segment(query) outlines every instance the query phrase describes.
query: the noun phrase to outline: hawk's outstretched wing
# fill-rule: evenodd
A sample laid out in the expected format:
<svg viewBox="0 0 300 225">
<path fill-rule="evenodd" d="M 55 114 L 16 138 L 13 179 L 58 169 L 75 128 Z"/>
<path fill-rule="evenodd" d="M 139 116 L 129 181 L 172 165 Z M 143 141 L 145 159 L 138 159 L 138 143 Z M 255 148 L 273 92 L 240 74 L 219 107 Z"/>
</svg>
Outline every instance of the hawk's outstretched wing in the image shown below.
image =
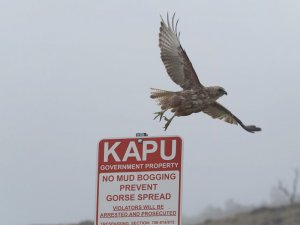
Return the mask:
<svg viewBox="0 0 300 225">
<path fill-rule="evenodd" d="M 247 131 L 253 133 L 257 131 L 261 131 L 261 128 L 257 127 L 253 125 L 247 125 L 249 126 L 244 125 L 240 119 L 239 119 L 234 115 L 227 109 L 219 103 L 216 102 L 214 103 L 203 110 L 203 112 L 209 115 L 213 118 L 217 118 L 225 121 L 226 122 L 233 124 L 238 124 L 242 127 Z"/>
<path fill-rule="evenodd" d="M 167 72 L 173 81 L 184 89 L 193 89 L 198 88 L 202 86 L 192 65 L 186 53 L 182 47 L 179 40 L 179 33 L 177 33 L 177 29 L 178 19 L 176 23 L 174 22 L 175 13 L 172 18 L 172 23 L 170 24 L 169 18 L 167 15 L 167 25 L 162 18 L 159 36 L 159 46 L 161 50 L 161 58 L 166 68 Z"/>
</svg>

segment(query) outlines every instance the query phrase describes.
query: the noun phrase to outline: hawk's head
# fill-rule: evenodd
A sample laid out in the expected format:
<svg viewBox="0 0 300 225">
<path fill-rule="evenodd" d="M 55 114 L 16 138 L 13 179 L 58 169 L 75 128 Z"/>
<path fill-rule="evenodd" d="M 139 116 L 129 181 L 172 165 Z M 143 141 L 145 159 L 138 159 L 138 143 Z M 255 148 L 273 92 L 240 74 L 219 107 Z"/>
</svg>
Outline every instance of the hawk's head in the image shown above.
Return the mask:
<svg viewBox="0 0 300 225">
<path fill-rule="evenodd" d="M 218 99 L 219 98 L 225 94 L 226 96 L 227 94 L 227 93 L 223 87 L 217 86 L 211 86 L 213 87 L 209 87 L 207 88 L 212 98 Z"/>
<path fill-rule="evenodd" d="M 220 96 L 220 97 L 224 95 L 224 94 L 227 95 L 227 93 L 223 87 L 218 87 L 217 85 L 216 89 L 217 87 L 217 91 Z"/>
</svg>

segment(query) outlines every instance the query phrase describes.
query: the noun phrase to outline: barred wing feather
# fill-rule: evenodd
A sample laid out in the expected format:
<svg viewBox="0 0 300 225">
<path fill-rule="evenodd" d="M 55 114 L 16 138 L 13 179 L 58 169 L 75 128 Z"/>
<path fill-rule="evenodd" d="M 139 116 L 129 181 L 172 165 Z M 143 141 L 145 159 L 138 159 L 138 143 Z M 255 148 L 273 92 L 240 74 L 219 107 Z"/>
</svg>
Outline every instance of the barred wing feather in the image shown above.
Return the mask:
<svg viewBox="0 0 300 225">
<path fill-rule="evenodd" d="M 198 88 L 203 87 L 200 82 L 196 73 L 186 53 L 182 47 L 179 40 L 179 34 L 177 33 L 177 29 L 178 19 L 175 24 L 174 19 L 175 13 L 172 18 L 172 21 L 170 25 L 169 17 L 167 17 L 167 25 L 162 18 L 159 36 L 159 45 L 161 52 L 161 58 L 164 64 L 168 74 L 173 81 L 184 89 L 194 89 Z"/>
<path fill-rule="evenodd" d="M 233 124 L 238 124 L 244 129 L 249 132 L 253 133 L 257 131 L 261 131 L 261 128 L 257 127 L 254 125 L 244 125 L 243 122 L 230 112 L 230 111 L 220 104 L 216 102 L 215 102 L 204 109 L 203 112 L 209 115 L 213 118 L 215 119 L 216 118 L 223 120 L 228 123 Z"/>
</svg>

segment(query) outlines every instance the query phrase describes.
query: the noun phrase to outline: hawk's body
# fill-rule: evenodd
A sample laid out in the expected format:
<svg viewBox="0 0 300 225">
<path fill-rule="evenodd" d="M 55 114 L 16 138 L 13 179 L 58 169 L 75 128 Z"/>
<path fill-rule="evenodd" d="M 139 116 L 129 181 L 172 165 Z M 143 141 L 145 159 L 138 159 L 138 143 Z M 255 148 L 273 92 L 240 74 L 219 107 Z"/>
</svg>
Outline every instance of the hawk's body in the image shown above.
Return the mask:
<svg viewBox="0 0 300 225">
<path fill-rule="evenodd" d="M 157 113 L 156 117 L 160 116 L 160 119 L 162 119 L 164 112 L 170 109 L 174 114 L 170 120 L 164 117 L 167 122 L 165 126 L 165 130 L 167 129 L 172 120 L 176 116 L 187 116 L 193 113 L 203 112 L 214 118 L 224 119 L 227 123 L 239 124 L 246 130 L 250 132 L 260 131 L 261 129 L 253 125 L 249 126 L 245 126 L 241 121 L 228 110 L 216 101 L 220 97 L 225 94 L 227 94 L 224 88 L 218 86 L 206 87 L 201 84 L 195 71 L 186 53 L 181 46 L 177 32 L 177 26 L 178 20 L 174 25 L 174 16 L 173 16 L 171 25 L 167 16 L 167 25 L 162 18 L 159 36 L 159 46 L 161 50 L 161 57 L 163 62 L 170 77 L 176 84 L 180 85 L 183 89 L 182 91 L 174 92 L 157 89 L 152 89 L 151 98 L 157 99 L 161 107 L 162 111 Z"/>
<path fill-rule="evenodd" d="M 162 110 L 170 109 L 177 116 L 185 116 L 202 111 L 208 106 L 215 102 L 219 96 L 218 96 L 207 88 L 199 88 L 197 89 L 185 90 L 177 92 L 166 91 L 157 89 L 152 89 L 153 91 L 151 97 L 156 98 L 161 106 Z"/>
</svg>

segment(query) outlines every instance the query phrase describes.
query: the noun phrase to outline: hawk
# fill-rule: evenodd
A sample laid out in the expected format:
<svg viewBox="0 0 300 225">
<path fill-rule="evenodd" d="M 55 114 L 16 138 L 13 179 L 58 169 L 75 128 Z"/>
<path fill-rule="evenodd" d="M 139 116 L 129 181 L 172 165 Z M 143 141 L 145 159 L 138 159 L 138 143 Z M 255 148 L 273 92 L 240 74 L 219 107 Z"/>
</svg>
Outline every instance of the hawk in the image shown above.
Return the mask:
<svg viewBox="0 0 300 225">
<path fill-rule="evenodd" d="M 164 118 L 166 122 L 164 128 L 166 131 L 174 117 L 187 116 L 193 113 L 203 112 L 215 119 L 216 118 L 223 120 L 228 123 L 233 124 L 238 124 L 247 131 L 253 133 L 262 130 L 254 125 L 244 125 L 244 123 L 227 109 L 219 103 L 217 101 L 220 97 L 228 94 L 223 87 L 215 86 L 206 87 L 201 84 L 197 75 L 185 51 L 182 47 L 179 39 L 180 33 L 177 32 L 178 20 L 174 22 L 175 14 L 174 14 L 170 23 L 168 14 L 167 16 L 167 24 L 161 16 L 161 23 L 159 35 L 159 45 L 161 53 L 160 54 L 168 74 L 173 81 L 184 90 L 175 92 L 152 88 L 151 98 L 156 99 L 161 107 L 161 111 L 155 113 L 156 115 L 154 119 L 159 118 L 161 122 L 162 118 Z M 163 115 L 164 113 L 168 110 L 175 114 L 169 119 Z"/>
</svg>

